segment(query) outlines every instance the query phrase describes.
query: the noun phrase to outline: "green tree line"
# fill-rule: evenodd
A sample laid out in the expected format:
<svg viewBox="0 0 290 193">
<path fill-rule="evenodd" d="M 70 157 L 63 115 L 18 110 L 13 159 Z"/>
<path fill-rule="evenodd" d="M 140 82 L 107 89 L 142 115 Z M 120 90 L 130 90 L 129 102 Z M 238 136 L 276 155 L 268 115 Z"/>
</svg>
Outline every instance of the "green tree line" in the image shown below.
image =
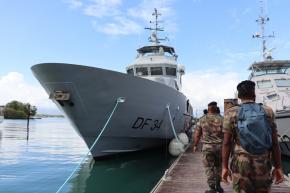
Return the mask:
<svg viewBox="0 0 290 193">
<path fill-rule="evenodd" d="M 12 101 L 8 103 L 7 103 L 4 108 L 4 118 L 7 119 L 27 119 L 29 115 L 30 116 L 34 116 L 36 114 L 37 110 L 38 109 L 34 106 L 32 106 L 28 103 L 24 103 L 17 101 Z"/>
</svg>

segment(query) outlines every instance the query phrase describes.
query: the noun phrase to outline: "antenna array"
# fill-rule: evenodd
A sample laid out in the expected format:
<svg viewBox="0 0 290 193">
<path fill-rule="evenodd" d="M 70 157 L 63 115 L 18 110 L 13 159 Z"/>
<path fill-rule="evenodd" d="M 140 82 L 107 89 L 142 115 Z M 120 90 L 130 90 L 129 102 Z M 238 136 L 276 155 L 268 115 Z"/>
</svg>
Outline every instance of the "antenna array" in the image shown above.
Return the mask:
<svg viewBox="0 0 290 193">
<path fill-rule="evenodd" d="M 150 37 L 149 36 L 149 41 L 153 43 L 155 45 L 157 45 L 161 42 L 159 41 L 164 41 L 169 39 L 167 37 L 163 38 L 159 38 L 158 36 L 158 32 L 160 31 L 164 31 L 164 28 L 159 26 L 160 20 L 158 20 L 158 17 L 161 16 L 161 13 L 158 13 L 157 9 L 155 7 L 153 14 L 152 12 L 152 16 L 155 16 L 155 21 L 150 21 L 151 24 L 155 24 L 156 25 L 152 28 L 153 27 L 146 27 L 144 28 L 152 31 L 153 31 Z"/>
<path fill-rule="evenodd" d="M 256 33 L 256 34 L 251 37 L 256 38 L 262 39 L 262 51 L 263 59 L 266 60 L 271 60 L 272 58 L 272 56 L 271 51 L 274 49 L 267 50 L 266 43 L 266 41 L 270 38 L 274 38 L 275 36 L 273 31 L 271 35 L 265 35 L 265 27 L 266 23 L 270 20 L 269 17 L 266 16 L 264 12 L 264 4 L 263 0 L 260 0 L 260 13 L 259 18 L 255 21 L 260 25 L 260 29 L 261 31 Z"/>
</svg>

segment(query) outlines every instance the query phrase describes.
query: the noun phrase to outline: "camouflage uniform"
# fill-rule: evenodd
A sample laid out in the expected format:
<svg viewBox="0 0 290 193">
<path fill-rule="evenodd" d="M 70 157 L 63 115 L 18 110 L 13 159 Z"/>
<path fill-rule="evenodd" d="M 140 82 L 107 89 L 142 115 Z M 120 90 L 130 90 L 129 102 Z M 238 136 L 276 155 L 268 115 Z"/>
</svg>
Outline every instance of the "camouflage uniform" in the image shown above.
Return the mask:
<svg viewBox="0 0 290 193">
<path fill-rule="evenodd" d="M 221 170 L 221 152 L 223 135 L 222 130 L 222 126 L 223 120 L 222 116 L 214 114 L 210 114 L 202 116 L 196 126 L 197 133 L 198 132 L 202 134 L 202 140 L 203 146 L 202 150 L 203 154 L 203 165 L 204 165 L 207 178 L 207 182 L 210 188 L 214 190 L 216 187 L 216 181 L 220 182 Z"/>
<path fill-rule="evenodd" d="M 249 153 L 240 146 L 239 137 L 237 133 L 237 116 L 239 108 L 238 105 L 227 110 L 224 115 L 223 132 L 232 134 L 234 143 L 235 145 L 233 151 L 232 160 L 230 166 L 232 173 L 233 183 L 233 187 L 234 193 L 266 193 L 270 192 L 272 180 L 271 179 L 271 163 L 270 152 L 260 155 L 253 155 Z M 266 106 L 262 106 L 266 113 L 267 118 L 270 124 L 271 124 L 272 132 L 277 132 L 274 114 L 272 109 Z"/>
</svg>

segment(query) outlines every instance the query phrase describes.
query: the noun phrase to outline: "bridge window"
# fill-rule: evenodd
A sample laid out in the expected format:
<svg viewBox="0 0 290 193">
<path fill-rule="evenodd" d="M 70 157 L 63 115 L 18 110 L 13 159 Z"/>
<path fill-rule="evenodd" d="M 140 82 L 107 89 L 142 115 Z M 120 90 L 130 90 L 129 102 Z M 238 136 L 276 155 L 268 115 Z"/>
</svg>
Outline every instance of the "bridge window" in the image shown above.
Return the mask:
<svg viewBox="0 0 290 193">
<path fill-rule="evenodd" d="M 278 96 L 275 92 L 274 94 L 269 95 L 266 97 L 270 100 L 273 100 L 278 98 Z"/>
<path fill-rule="evenodd" d="M 127 74 L 131 75 L 135 75 L 134 74 L 133 68 L 127 70 Z"/>
<path fill-rule="evenodd" d="M 253 76 L 258 76 L 262 75 L 267 74 L 267 72 L 263 70 L 258 70 L 260 71 L 255 71 L 253 72 Z"/>
<path fill-rule="evenodd" d="M 137 69 L 136 67 L 136 72 L 137 76 L 143 76 L 148 75 L 148 71 L 147 67 L 138 67 Z"/>
<path fill-rule="evenodd" d="M 268 88 L 272 88 L 273 87 L 271 81 L 272 80 L 261 80 L 263 81 L 258 81 L 257 84 L 258 88 L 263 89 Z"/>
<path fill-rule="evenodd" d="M 277 87 L 290 87 L 290 79 L 275 79 L 275 80 Z"/>
<path fill-rule="evenodd" d="M 176 76 L 176 68 L 168 67 L 166 67 L 166 75 L 172 76 Z"/>
<path fill-rule="evenodd" d="M 162 67 L 152 67 L 150 68 L 151 74 L 152 75 L 163 75 Z"/>
</svg>

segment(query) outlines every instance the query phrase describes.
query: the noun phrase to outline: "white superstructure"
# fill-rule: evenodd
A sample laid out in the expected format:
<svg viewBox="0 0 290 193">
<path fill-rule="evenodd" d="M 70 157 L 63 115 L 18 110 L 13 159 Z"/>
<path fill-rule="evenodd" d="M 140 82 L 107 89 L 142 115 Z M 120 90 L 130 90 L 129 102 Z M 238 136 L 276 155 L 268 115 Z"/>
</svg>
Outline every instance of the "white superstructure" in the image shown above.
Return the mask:
<svg viewBox="0 0 290 193">
<path fill-rule="evenodd" d="M 278 133 L 280 137 L 280 146 L 282 154 L 290 156 L 290 73 L 290 60 L 274 60 L 272 57 L 272 49 L 267 49 L 266 44 L 266 40 L 269 38 L 274 38 L 274 32 L 270 35 L 265 35 L 265 25 L 270 19 L 264 13 L 262 2 L 261 0 L 261 12 L 259 18 L 255 21 L 261 26 L 261 31 L 256 33 L 252 38 L 258 38 L 262 40 L 262 49 L 263 61 L 258 62 L 254 62 L 250 67 L 251 73 L 249 79 L 256 83 L 256 102 L 269 106 L 272 108 L 276 115 L 276 121 L 277 125 Z"/>
<path fill-rule="evenodd" d="M 250 76 L 250 80 L 254 81 L 256 84 L 256 101 L 264 104 L 271 107 L 275 112 L 279 112 L 283 111 L 290 110 L 290 73 L 289 75 L 290 69 L 290 60 L 267 60 L 262 62 L 254 63 L 249 70 L 253 70 Z"/>
<path fill-rule="evenodd" d="M 174 48 L 169 46 L 161 45 L 160 42 L 161 41 L 167 40 L 167 38 L 158 38 L 158 31 L 164 31 L 158 24 L 159 22 L 157 17 L 161 14 L 157 12 L 157 8 L 152 15 L 155 16 L 155 21 L 151 21 L 150 23 L 155 23 L 155 28 L 144 28 L 153 31 L 148 41 L 152 42 L 152 46 L 146 46 L 142 47 L 137 50 L 138 54 L 132 64 L 128 65 L 126 69 L 128 74 L 144 78 L 167 85 L 176 89 L 176 90 L 180 90 L 182 85 L 181 78 L 184 73 L 184 66 L 177 64 L 177 55 L 175 52 Z"/>
</svg>

